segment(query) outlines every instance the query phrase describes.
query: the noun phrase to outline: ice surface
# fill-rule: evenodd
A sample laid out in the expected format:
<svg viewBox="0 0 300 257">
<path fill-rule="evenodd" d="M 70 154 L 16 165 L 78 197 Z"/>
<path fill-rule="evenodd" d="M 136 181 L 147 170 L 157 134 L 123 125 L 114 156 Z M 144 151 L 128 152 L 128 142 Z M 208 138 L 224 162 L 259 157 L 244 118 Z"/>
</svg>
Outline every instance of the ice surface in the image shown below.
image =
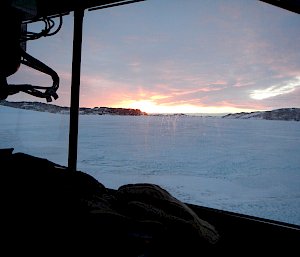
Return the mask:
<svg viewBox="0 0 300 257">
<path fill-rule="evenodd" d="M 160 185 L 182 201 L 186 202 L 300 225 L 300 122 L 290 121 L 279 121 L 224 119 L 217 117 L 167 116 L 110 116 L 80 115 L 78 162 L 78 169 L 92 175 L 107 187 L 116 188 L 126 183 L 148 182 Z M 1 123 L 0 130 L 0 148 L 14 147 L 16 152 L 23 152 L 48 159 L 62 165 L 67 165 L 68 153 L 69 115 L 45 113 L 0 106 Z"/>
</svg>

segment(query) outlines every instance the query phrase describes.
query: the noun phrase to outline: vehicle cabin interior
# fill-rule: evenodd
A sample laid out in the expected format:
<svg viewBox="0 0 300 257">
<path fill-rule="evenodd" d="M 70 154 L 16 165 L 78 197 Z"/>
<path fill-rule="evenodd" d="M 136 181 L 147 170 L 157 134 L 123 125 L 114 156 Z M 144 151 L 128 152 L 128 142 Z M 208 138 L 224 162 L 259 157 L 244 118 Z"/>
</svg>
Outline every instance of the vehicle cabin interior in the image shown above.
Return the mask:
<svg viewBox="0 0 300 257">
<path fill-rule="evenodd" d="M 21 91 L 49 101 L 56 100 L 59 78 L 55 71 L 26 53 L 26 39 L 22 41 L 20 37 L 23 24 L 37 21 L 43 17 L 66 15 L 74 11 L 74 30 L 73 49 L 68 167 L 62 166 L 49 160 L 30 155 L 26 153 L 14 152 L 13 148 L 0 149 L 2 203 L 1 228 L 1 247 L 8 254 L 70 254 L 79 253 L 84 255 L 148 257 L 153 256 L 166 256 L 239 255 L 282 254 L 290 257 L 299 251 L 300 239 L 300 227 L 295 225 L 182 202 L 160 187 L 151 183 L 127 184 L 117 189 L 110 189 L 86 173 L 77 170 L 77 154 L 81 52 L 82 36 L 82 25 L 85 10 L 92 11 L 127 4 L 133 4 L 142 0 L 127 1 L 113 0 L 61 1 L 26 1 L 30 4 L 36 2 L 35 12 L 17 10 L 13 5 L 16 1 L 2 1 L 0 10 L 10 15 L 1 17 L 1 25 L 6 37 L 1 40 L 4 45 L 3 56 L 1 63 L 1 76 L 0 95 L 2 100 Z M 53 82 L 52 86 L 45 88 L 28 85 L 8 85 L 6 78 L 16 72 L 21 63 L 51 76 Z M 287 1 L 265 0 L 274 8 L 280 8 L 300 14 L 300 1 Z"/>
</svg>

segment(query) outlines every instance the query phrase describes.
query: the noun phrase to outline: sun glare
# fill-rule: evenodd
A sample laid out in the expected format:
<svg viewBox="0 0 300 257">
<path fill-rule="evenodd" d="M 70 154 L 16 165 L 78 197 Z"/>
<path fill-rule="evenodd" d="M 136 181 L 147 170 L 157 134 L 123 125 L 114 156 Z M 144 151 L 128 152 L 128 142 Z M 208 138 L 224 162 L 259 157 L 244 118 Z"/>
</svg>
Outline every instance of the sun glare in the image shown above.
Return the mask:
<svg viewBox="0 0 300 257">
<path fill-rule="evenodd" d="M 256 110 L 250 109 L 244 109 L 228 106 L 207 106 L 185 105 L 161 105 L 152 100 L 140 100 L 138 101 L 126 101 L 119 104 L 114 107 L 118 107 L 122 106 L 124 108 L 140 109 L 140 110 L 149 114 L 170 114 L 175 113 L 194 114 L 198 114 L 202 113 L 209 114 L 234 113 L 241 112 L 250 112 Z"/>
</svg>

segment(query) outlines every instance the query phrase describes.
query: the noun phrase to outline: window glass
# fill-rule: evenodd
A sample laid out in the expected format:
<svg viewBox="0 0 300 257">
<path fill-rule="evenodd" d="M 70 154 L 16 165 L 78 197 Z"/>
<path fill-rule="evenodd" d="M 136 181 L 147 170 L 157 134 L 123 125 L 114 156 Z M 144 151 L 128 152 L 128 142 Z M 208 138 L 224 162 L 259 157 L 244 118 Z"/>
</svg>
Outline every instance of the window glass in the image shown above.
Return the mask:
<svg viewBox="0 0 300 257">
<path fill-rule="evenodd" d="M 143 2 L 95 11 L 85 11 L 83 30 L 79 128 L 78 169 L 90 174 L 106 186 L 114 189 L 126 183 L 146 182 L 158 184 L 184 202 L 300 225 L 300 158 L 300 101 L 300 67 L 299 34 L 300 18 L 298 14 L 258 1 L 219 1 L 150 0 Z M 68 111 L 62 110 L 51 113 L 17 109 L 1 105 L 1 139 L 0 148 L 13 147 L 17 150 L 45 158 L 67 166 L 69 120 Z M 28 43 L 28 52 L 42 60 L 57 71 L 61 79 L 58 99 L 51 104 L 69 107 L 71 76 L 73 24 L 73 14 L 65 16 L 61 31 L 55 36 Z M 9 78 L 11 83 L 50 83 L 47 79 L 22 67 L 17 73 Z M 41 100 L 18 93 L 6 101 L 37 101 Z M 38 24 L 31 24 L 30 29 L 38 29 Z"/>
</svg>

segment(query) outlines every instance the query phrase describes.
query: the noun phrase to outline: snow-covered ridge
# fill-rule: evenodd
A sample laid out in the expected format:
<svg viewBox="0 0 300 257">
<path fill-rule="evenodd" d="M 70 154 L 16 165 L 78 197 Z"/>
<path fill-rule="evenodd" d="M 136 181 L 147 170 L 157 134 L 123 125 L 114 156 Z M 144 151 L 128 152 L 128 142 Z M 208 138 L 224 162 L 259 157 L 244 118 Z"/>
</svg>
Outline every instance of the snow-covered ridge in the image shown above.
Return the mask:
<svg viewBox="0 0 300 257">
<path fill-rule="evenodd" d="M 252 119 L 277 120 L 296 121 L 300 121 L 300 108 L 282 108 L 269 111 L 244 112 L 228 114 L 220 117 L 224 118 L 235 119 Z M 4 100 L 0 101 L 0 105 L 23 109 L 45 112 L 65 114 L 69 114 L 71 108 L 56 105 L 38 102 L 20 101 L 22 102 L 12 102 Z M 166 116 L 166 114 L 148 114 L 138 109 L 122 108 L 100 107 L 89 108 L 85 107 L 81 107 L 79 110 L 79 114 L 84 115 L 121 115 L 140 116 L 144 115 L 159 116 Z M 196 115 L 178 114 L 168 114 L 168 116 L 194 116 Z M 210 117 L 212 116 L 206 115 L 202 115 L 198 117 Z"/>
<path fill-rule="evenodd" d="M 223 118 L 242 119 L 255 119 L 276 120 L 296 121 L 300 121 L 300 108 L 280 108 L 282 109 L 277 109 L 269 111 L 263 111 L 251 112 L 249 113 L 245 112 L 230 114 L 223 116 Z"/>
<path fill-rule="evenodd" d="M 5 100 L 1 100 L 3 101 L 0 101 L 0 105 L 7 106 L 15 108 L 25 109 L 38 111 L 45 112 L 65 114 L 69 114 L 70 108 L 68 107 L 64 107 L 51 104 L 49 104 L 38 102 L 28 102 L 24 101 L 20 102 L 10 102 Z M 134 116 L 147 115 L 147 113 L 143 112 L 138 109 L 120 108 L 101 107 L 97 107 L 91 108 L 82 107 L 79 109 L 79 113 L 83 115 L 129 115 Z"/>
</svg>

